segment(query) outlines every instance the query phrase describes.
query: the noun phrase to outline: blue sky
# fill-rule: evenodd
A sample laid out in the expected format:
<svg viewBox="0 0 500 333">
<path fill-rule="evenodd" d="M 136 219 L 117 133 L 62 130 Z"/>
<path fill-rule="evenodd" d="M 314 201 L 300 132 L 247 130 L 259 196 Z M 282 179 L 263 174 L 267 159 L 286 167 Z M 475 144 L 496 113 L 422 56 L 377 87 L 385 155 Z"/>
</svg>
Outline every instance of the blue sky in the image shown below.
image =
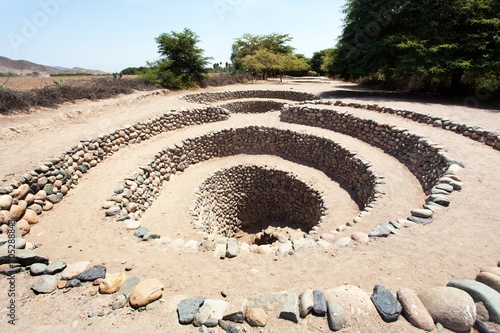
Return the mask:
<svg viewBox="0 0 500 333">
<path fill-rule="evenodd" d="M 316 51 L 334 46 L 341 32 L 344 0 L 150 0 L 0 0 L 0 55 L 17 60 L 22 59 L 51 66 L 80 67 L 114 72 L 130 66 L 142 66 L 149 60 L 156 60 L 158 56 L 155 38 L 162 33 L 179 32 L 187 27 L 199 35 L 201 41 L 199 46 L 205 50 L 205 56 L 214 57 L 213 62 L 229 61 L 233 40 L 247 33 L 258 35 L 273 33 L 288 33 L 294 40 L 290 43 L 298 52 L 310 57 Z"/>
</svg>

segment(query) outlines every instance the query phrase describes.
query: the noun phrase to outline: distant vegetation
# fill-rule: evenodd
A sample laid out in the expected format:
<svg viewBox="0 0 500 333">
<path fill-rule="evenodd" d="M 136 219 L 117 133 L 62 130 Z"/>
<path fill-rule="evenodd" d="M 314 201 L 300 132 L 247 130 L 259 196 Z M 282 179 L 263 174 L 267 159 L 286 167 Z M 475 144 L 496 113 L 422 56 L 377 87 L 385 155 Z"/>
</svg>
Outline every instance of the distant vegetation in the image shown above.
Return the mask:
<svg viewBox="0 0 500 333">
<path fill-rule="evenodd" d="M 50 74 L 50 77 L 56 77 L 73 76 L 89 76 L 94 75 L 94 74 L 82 72 L 77 72 L 79 73 L 60 73 Z M 107 74 L 97 74 L 100 75 L 109 75 Z"/>
<path fill-rule="evenodd" d="M 5 114 L 14 111 L 28 111 L 34 107 L 54 107 L 61 103 L 73 101 L 80 99 L 88 99 L 93 100 L 109 98 L 113 97 L 119 94 L 129 94 L 136 90 L 149 90 L 158 89 L 157 85 L 147 83 L 139 79 L 124 79 L 120 80 L 108 78 L 96 78 L 91 80 L 78 82 L 76 85 L 66 85 L 63 80 L 54 80 L 54 85 L 45 87 L 40 89 L 32 89 L 28 91 L 19 91 L 3 88 L 3 83 L 0 87 L 0 114 Z"/>
</svg>

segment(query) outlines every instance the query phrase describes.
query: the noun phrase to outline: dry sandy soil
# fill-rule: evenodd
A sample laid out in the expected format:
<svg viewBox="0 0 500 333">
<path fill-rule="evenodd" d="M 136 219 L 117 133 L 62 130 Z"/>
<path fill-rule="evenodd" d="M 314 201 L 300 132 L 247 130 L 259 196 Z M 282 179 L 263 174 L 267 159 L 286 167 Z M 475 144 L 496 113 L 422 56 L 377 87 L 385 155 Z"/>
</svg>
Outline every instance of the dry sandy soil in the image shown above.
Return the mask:
<svg viewBox="0 0 500 333">
<path fill-rule="evenodd" d="M 88 260 L 93 264 L 105 264 L 110 273 L 120 272 L 130 265 L 134 274 L 147 278 L 158 278 L 166 285 L 161 305 L 156 309 L 139 313 L 128 308 L 111 312 L 111 297 L 89 294 L 98 288 L 86 285 L 66 292 L 58 291 L 50 295 L 34 295 L 29 288 L 34 279 L 25 273 L 17 275 L 17 322 L 15 332 L 120 332 L 125 331 L 198 332 L 194 327 L 183 327 L 178 324 L 174 305 L 179 296 L 222 299 L 221 291 L 228 293 L 227 300 L 246 298 L 265 293 L 294 291 L 299 293 L 308 288 L 324 290 L 346 284 L 358 286 L 370 294 L 374 285 L 381 284 L 395 292 L 399 287 L 408 287 L 418 292 L 431 287 L 442 286 L 453 279 L 474 279 L 481 267 L 495 266 L 500 258 L 500 215 L 498 207 L 500 196 L 500 152 L 466 137 L 394 116 L 359 109 L 331 108 L 406 128 L 444 146 L 447 153 L 466 166 L 460 174 L 465 185 L 461 191 L 451 194 L 452 206 L 437 212 L 433 223 L 401 230 L 400 235 L 341 248 L 333 246 L 329 249 L 303 249 L 291 256 L 249 254 L 223 260 L 214 257 L 213 253 L 191 252 L 138 240 L 120 224 L 105 219 L 101 205 L 123 181 L 161 149 L 181 140 L 224 128 L 247 126 L 252 124 L 287 128 L 330 138 L 357 152 L 362 159 L 370 161 L 378 174 L 387 178 L 382 188 L 385 194 L 373 211 L 351 230 L 335 233 L 336 238 L 348 236 L 354 231 L 369 232 L 375 224 L 408 216 L 411 209 L 421 207 L 426 197 L 415 177 L 400 163 L 380 150 L 353 138 L 326 130 L 279 122 L 279 113 L 239 115 L 233 113 L 228 121 L 187 128 L 159 135 L 143 143 L 125 148 L 92 169 L 55 209 L 43 215 L 41 220 L 25 238 L 33 244 L 41 243 L 39 250 L 52 260 L 61 259 L 69 263 Z M 58 154 L 81 140 L 179 108 L 197 107 L 178 98 L 181 93 L 138 92 L 134 94 L 97 102 L 83 101 L 53 109 L 36 110 L 32 113 L 0 116 L 0 188 L 45 159 Z M 257 163 L 291 171 L 323 192 L 330 208 L 319 232 L 329 232 L 350 221 L 360 210 L 344 191 L 320 172 L 270 156 L 239 156 L 214 160 L 196 165 L 177 175 L 165 186 L 159 198 L 143 216 L 143 225 L 172 239 L 201 240 L 192 226 L 188 208 L 192 204 L 197 186 L 211 174 L 222 168 L 242 163 Z M 500 132 L 499 112 L 450 105 L 384 100 L 371 96 L 363 99 L 347 99 L 433 114 Z M 297 325 L 277 318 L 279 307 L 270 308 L 270 324 L 262 329 L 247 328 L 249 332 L 329 332 L 326 319 L 309 316 Z M 327 84 L 297 83 L 262 83 L 207 89 L 203 91 L 257 89 L 290 89 L 318 94 L 348 88 L 345 83 L 331 82 Z M 419 332 L 401 317 L 396 323 L 386 324 L 375 315 L 353 323 L 342 332 Z M 6 278 L 0 278 L 0 331 L 15 331 L 6 322 Z"/>
</svg>

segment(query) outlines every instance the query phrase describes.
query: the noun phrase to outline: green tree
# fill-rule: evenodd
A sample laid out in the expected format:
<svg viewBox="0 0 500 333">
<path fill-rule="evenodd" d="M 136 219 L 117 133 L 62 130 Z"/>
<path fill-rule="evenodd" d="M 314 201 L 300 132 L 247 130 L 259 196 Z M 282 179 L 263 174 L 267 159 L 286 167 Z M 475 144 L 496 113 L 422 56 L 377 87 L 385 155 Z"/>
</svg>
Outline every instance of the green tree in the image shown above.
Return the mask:
<svg viewBox="0 0 500 333">
<path fill-rule="evenodd" d="M 292 54 L 295 49 L 291 46 L 286 44 L 293 40 L 288 34 L 284 34 L 272 33 L 268 35 L 254 35 L 246 33 L 240 38 L 235 39 L 232 48 L 231 60 L 236 68 L 238 69 L 242 68 L 243 58 L 254 55 L 257 50 L 264 49 L 275 54 Z"/>
<path fill-rule="evenodd" d="M 363 77 L 375 77 L 385 79 L 393 79 L 421 82 L 426 88 L 435 83 L 458 89 L 465 78 L 472 84 L 476 84 L 481 78 L 490 77 L 499 70 L 500 34 L 499 2 L 495 0 L 423 0 L 419 1 L 403 0 L 384 1 L 380 0 L 348 0 L 345 9 L 346 15 L 344 29 L 337 46 L 337 52 L 328 65 L 330 72 L 348 80 Z"/>
<path fill-rule="evenodd" d="M 205 78 L 207 72 L 206 67 L 207 67 L 209 58 L 203 56 L 204 51 L 196 45 L 200 42 L 198 35 L 186 27 L 183 32 L 176 32 L 172 31 L 170 34 L 164 33 L 158 36 L 155 40 L 158 45 L 158 51 L 160 54 L 160 60 L 149 64 L 149 68 L 140 74 L 143 79 L 160 84 L 165 87 L 181 89 L 196 86 Z"/>
<path fill-rule="evenodd" d="M 321 75 L 325 75 L 328 72 L 324 66 L 325 62 L 329 62 L 335 51 L 335 49 L 331 48 L 330 49 L 326 49 L 315 52 L 314 52 L 312 57 L 310 61 L 311 70 L 312 70 Z"/>
</svg>

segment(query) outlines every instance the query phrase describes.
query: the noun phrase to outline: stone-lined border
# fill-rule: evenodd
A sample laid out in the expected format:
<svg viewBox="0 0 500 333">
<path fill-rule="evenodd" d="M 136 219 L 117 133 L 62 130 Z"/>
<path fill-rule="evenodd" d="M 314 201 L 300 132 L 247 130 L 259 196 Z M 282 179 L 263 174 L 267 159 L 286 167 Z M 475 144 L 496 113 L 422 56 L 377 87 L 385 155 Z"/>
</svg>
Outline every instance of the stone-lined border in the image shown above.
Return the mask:
<svg viewBox="0 0 500 333">
<path fill-rule="evenodd" d="M 476 141 L 481 142 L 497 150 L 500 150 L 500 133 L 484 129 L 478 126 L 474 126 L 433 115 L 406 110 L 396 109 L 380 106 L 376 104 L 346 103 L 338 100 L 334 102 L 330 100 L 313 100 L 309 101 L 303 101 L 299 104 L 312 104 L 331 105 L 343 107 L 360 108 L 381 113 L 387 113 L 411 120 L 415 122 L 431 125 L 437 128 L 440 128 L 460 134 Z"/>
<path fill-rule="evenodd" d="M 422 136 L 411 133 L 407 130 L 391 125 L 382 124 L 372 120 L 360 118 L 346 112 L 342 113 L 337 111 L 327 109 L 311 108 L 303 106 L 294 106 L 282 110 L 280 120 L 286 122 L 324 128 L 354 137 L 382 150 L 394 157 L 409 168 L 410 172 L 419 180 L 424 190 L 428 194 L 432 187 L 436 185 L 440 177 L 444 175 L 450 165 L 458 163 L 445 154 L 441 146 L 432 143 Z"/>
<path fill-rule="evenodd" d="M 305 183 L 292 173 L 268 167 L 253 165 L 238 165 L 233 167 L 220 170 L 206 179 L 199 187 L 199 193 L 195 201 L 194 210 L 198 217 L 195 224 L 200 230 L 209 234 L 218 234 L 227 237 L 234 237 L 239 231 L 257 224 L 266 223 L 270 226 L 277 222 L 285 223 L 289 227 L 293 227 L 307 232 L 320 222 L 320 217 L 325 214 L 324 203 L 320 192 Z M 289 241 L 288 237 L 284 235 L 262 233 L 256 236 L 256 241 L 271 243 L 278 239 L 282 242 Z M 250 244 L 254 243 L 254 239 L 249 239 Z"/>
<path fill-rule="evenodd" d="M 134 224 L 133 220 L 139 220 L 142 213 L 149 208 L 158 195 L 164 182 L 169 180 L 171 175 L 179 171 L 183 171 L 191 165 L 214 158 L 232 156 L 240 154 L 265 154 L 278 156 L 291 161 L 311 166 L 322 171 L 328 176 L 339 183 L 350 192 L 354 199 L 361 207 L 374 206 L 376 199 L 382 195 L 378 188 L 380 177 L 373 172 L 369 162 L 362 161 L 356 155 L 340 145 L 328 139 L 287 130 L 258 126 L 226 129 L 194 138 L 187 139 L 157 153 L 149 164 L 140 168 L 132 177 L 126 179 L 125 184 L 117 190 L 105 205 L 107 216 L 120 216 L 119 219 L 138 228 L 141 224 Z"/>
<path fill-rule="evenodd" d="M 236 91 L 214 92 L 208 92 L 185 95 L 180 97 L 182 99 L 192 103 L 208 104 L 221 101 L 232 100 L 255 98 L 278 99 L 293 101 L 298 102 L 308 100 L 314 100 L 318 99 L 318 96 L 308 93 L 286 90 L 288 91 L 280 90 L 247 90 L 245 91 Z"/>
<path fill-rule="evenodd" d="M 58 157 L 48 159 L 32 171 L 26 173 L 17 181 L 6 188 L 0 190 L 0 227 L 3 233 L 7 233 L 7 224 L 9 220 L 14 220 L 22 235 L 28 234 L 31 224 L 39 223 L 39 216 L 44 211 L 52 210 L 54 204 L 59 203 L 71 188 L 75 187 L 82 176 L 108 156 L 128 145 L 137 144 L 159 134 L 188 126 L 220 121 L 228 119 L 228 115 L 225 110 L 217 107 L 206 107 L 195 109 L 169 113 L 141 122 L 118 129 L 107 135 L 101 135 L 97 138 L 80 142 L 80 144 L 72 147 Z"/>
<path fill-rule="evenodd" d="M 278 111 L 282 109 L 286 104 L 281 102 L 271 101 L 272 100 L 266 101 L 251 100 L 249 101 L 238 101 L 221 105 L 219 106 L 228 110 L 233 113 L 264 113 L 274 111 Z"/>
</svg>

